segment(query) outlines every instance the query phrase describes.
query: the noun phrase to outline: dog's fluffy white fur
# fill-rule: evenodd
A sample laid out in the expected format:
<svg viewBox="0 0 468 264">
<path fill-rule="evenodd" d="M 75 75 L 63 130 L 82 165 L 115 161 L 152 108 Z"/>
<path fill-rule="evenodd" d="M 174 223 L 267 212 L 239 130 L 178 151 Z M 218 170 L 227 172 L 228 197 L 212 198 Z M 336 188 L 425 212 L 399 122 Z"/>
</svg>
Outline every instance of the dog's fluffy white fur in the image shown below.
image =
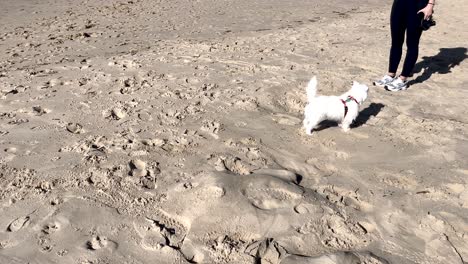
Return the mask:
<svg viewBox="0 0 468 264">
<path fill-rule="evenodd" d="M 359 111 L 359 107 L 367 98 L 368 90 L 367 86 L 354 81 L 351 89 L 347 92 L 339 96 L 316 96 L 317 86 L 317 78 L 314 76 L 309 82 L 306 89 L 308 102 L 305 108 L 303 124 L 307 134 L 311 135 L 313 130 L 321 121 L 328 120 L 337 121 L 345 132 L 349 131 L 351 125 L 358 115 Z M 359 104 L 358 104 L 353 100 L 349 100 L 346 104 L 348 110 L 345 117 L 345 108 L 341 100 L 347 101 L 349 95 L 357 100 Z"/>
</svg>

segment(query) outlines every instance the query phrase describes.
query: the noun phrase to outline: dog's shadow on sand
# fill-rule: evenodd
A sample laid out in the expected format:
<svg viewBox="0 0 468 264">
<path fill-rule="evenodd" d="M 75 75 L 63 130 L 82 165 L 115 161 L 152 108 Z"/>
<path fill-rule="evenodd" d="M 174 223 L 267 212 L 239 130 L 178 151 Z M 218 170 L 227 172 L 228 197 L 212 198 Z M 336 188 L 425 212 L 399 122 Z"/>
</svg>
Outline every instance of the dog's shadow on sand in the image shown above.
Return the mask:
<svg viewBox="0 0 468 264">
<path fill-rule="evenodd" d="M 373 116 L 377 116 L 380 111 L 384 108 L 384 105 L 380 103 L 371 103 L 370 105 L 361 111 L 360 112 L 358 116 L 351 126 L 351 128 L 354 128 L 359 127 L 363 125 Z M 335 127 L 339 125 L 336 122 L 330 121 L 325 120 L 319 124 L 319 127 L 315 128 L 314 131 L 320 131 L 331 127 Z"/>
<path fill-rule="evenodd" d="M 423 57 L 421 61 L 416 64 L 413 71 L 413 75 L 422 73 L 414 79 L 409 82 L 408 85 L 412 85 L 426 81 L 435 73 L 442 74 L 446 74 L 451 73 L 451 69 L 461 64 L 461 62 L 468 58 L 467 52 L 467 48 L 463 47 L 458 47 L 454 48 L 441 48 L 438 54 L 428 57 Z"/>
<path fill-rule="evenodd" d="M 352 128 L 359 127 L 367 123 L 367 122 L 370 118 L 374 116 L 374 117 L 377 116 L 380 111 L 385 107 L 383 104 L 379 103 L 371 103 L 370 105 L 361 111 L 360 112 L 358 116 L 351 126 Z"/>
</svg>

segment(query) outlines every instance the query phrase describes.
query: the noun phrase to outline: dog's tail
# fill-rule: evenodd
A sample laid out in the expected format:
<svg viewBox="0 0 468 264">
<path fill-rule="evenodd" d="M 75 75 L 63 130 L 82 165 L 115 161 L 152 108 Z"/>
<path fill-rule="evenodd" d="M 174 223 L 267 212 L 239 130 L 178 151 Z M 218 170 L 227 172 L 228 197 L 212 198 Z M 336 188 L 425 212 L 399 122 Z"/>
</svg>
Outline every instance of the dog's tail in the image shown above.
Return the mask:
<svg viewBox="0 0 468 264">
<path fill-rule="evenodd" d="M 307 97 L 309 102 L 316 96 L 317 84 L 317 79 L 315 75 L 314 77 L 312 77 L 308 84 L 307 89 L 306 87 Z"/>
</svg>

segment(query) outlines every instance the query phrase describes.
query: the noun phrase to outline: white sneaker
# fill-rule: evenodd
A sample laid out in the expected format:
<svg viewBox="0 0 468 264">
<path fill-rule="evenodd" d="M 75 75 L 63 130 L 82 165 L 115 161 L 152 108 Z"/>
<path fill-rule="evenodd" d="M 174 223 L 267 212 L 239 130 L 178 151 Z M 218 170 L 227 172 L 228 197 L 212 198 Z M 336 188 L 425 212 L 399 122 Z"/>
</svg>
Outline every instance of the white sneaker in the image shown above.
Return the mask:
<svg viewBox="0 0 468 264">
<path fill-rule="evenodd" d="M 390 84 L 393 80 L 394 82 L 395 77 L 392 77 L 388 75 L 386 75 L 381 79 L 373 82 L 374 85 L 377 86 L 385 87 L 385 85 Z"/>
<path fill-rule="evenodd" d="M 385 84 L 385 89 L 392 92 L 406 90 L 407 88 L 407 81 L 404 81 L 400 78 L 395 78 L 395 80 L 390 83 L 386 85 Z"/>
</svg>

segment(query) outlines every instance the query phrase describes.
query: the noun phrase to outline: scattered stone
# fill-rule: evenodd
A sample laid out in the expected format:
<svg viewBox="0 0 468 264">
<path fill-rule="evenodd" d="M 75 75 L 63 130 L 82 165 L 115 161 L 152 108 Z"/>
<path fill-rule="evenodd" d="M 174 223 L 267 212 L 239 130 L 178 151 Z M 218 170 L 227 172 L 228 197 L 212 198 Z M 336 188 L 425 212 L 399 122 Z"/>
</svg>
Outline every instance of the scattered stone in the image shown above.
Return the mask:
<svg viewBox="0 0 468 264">
<path fill-rule="evenodd" d="M 35 106 L 34 105 L 33 110 L 38 116 L 39 114 L 39 116 L 50 112 L 51 111 L 40 106 Z"/>
<path fill-rule="evenodd" d="M 52 190 L 53 184 L 49 183 L 51 182 L 43 181 L 45 182 L 42 182 L 36 186 L 36 189 L 42 191 L 40 192 L 46 193 Z"/>
<path fill-rule="evenodd" d="M 299 214 L 304 214 L 308 213 L 308 211 L 307 207 L 303 206 L 305 205 L 300 204 L 294 207 L 294 211 Z"/>
<path fill-rule="evenodd" d="M 20 119 L 15 119 L 7 123 L 9 124 L 18 125 L 26 123 L 30 122 L 29 121 L 29 120 L 25 118 L 18 118 Z"/>
<path fill-rule="evenodd" d="M 142 241 L 142 245 L 144 249 L 153 250 L 160 250 L 165 247 L 166 243 L 166 240 L 164 236 L 159 232 L 147 232 L 143 238 Z"/>
<path fill-rule="evenodd" d="M 225 171 L 225 170 L 241 175 L 247 175 L 251 174 L 251 169 L 249 168 L 250 166 L 237 157 L 222 157 L 217 160 L 215 164 L 215 169 L 218 171 Z"/>
<path fill-rule="evenodd" d="M 281 260 L 287 256 L 286 250 L 276 241 L 272 238 L 268 238 L 263 241 L 256 241 L 246 247 L 245 252 L 252 256 L 256 259 L 258 263 L 262 263 L 277 264 L 281 263 Z"/>
<path fill-rule="evenodd" d="M 115 108 L 113 109 L 112 110 L 112 115 L 115 119 L 119 120 L 124 118 L 126 115 L 126 113 L 120 108 Z"/>
<path fill-rule="evenodd" d="M 13 147 L 8 147 L 10 148 L 6 148 L 4 151 L 8 153 L 11 153 L 12 154 L 17 152 L 17 148 Z"/>
<path fill-rule="evenodd" d="M 63 199 L 59 198 L 55 197 L 57 198 L 53 198 L 50 202 L 51 205 L 54 206 L 58 205 L 62 203 L 63 203 Z"/>
<path fill-rule="evenodd" d="M 57 223 L 49 223 L 51 224 L 47 224 L 42 230 L 43 233 L 46 234 L 51 234 L 59 230 L 60 229 L 60 225 Z"/>
<path fill-rule="evenodd" d="M 26 91 L 27 89 L 27 87 L 21 85 L 19 86 L 18 86 L 13 90 L 17 92 L 15 93 L 22 93 Z"/>
<path fill-rule="evenodd" d="M 135 169 L 141 170 L 145 170 L 146 168 L 146 163 L 138 159 L 134 159 L 136 160 L 132 160 L 132 165 L 133 165 Z"/>
<path fill-rule="evenodd" d="M 166 143 L 165 142 L 163 139 L 145 139 L 147 140 L 142 140 L 142 142 L 144 145 L 151 146 L 161 147 L 162 146 Z"/>
<path fill-rule="evenodd" d="M 358 222 L 358 225 L 363 229 L 365 233 L 369 233 L 374 231 L 375 229 L 374 225 L 372 225 L 372 224 L 365 221 L 362 221 Z"/>
<path fill-rule="evenodd" d="M 156 181 L 156 177 L 148 175 L 140 178 L 142 179 L 140 180 L 141 184 L 144 188 L 151 189 L 156 189 L 157 187 Z"/>
<path fill-rule="evenodd" d="M 190 240 L 186 239 L 185 239 L 183 244 L 181 248 L 181 251 L 184 256 L 186 259 L 188 261 L 192 263 L 202 263 L 204 259 L 204 254 L 199 250 L 194 247 Z"/>
<path fill-rule="evenodd" d="M 142 177 L 147 175 L 147 170 L 143 170 L 136 169 L 132 170 L 131 175 L 137 177 Z"/>
<path fill-rule="evenodd" d="M 143 121 L 151 121 L 152 119 L 151 115 L 149 113 L 145 112 L 142 112 L 138 114 L 139 119 Z"/>
<path fill-rule="evenodd" d="M 142 177 L 147 175 L 148 174 L 148 170 L 146 168 L 146 163 L 138 159 L 134 159 L 136 160 L 132 160 L 130 165 L 131 165 L 132 170 L 131 171 L 131 175 L 135 177 Z"/>
<path fill-rule="evenodd" d="M 80 134 L 84 132 L 83 129 L 82 125 L 81 125 L 77 123 L 69 123 L 66 127 L 67 130 L 72 133 L 76 134 Z"/>
<path fill-rule="evenodd" d="M 108 188 L 109 183 L 107 178 L 106 174 L 100 171 L 92 171 L 91 174 L 88 179 L 87 179 L 89 183 L 99 188 Z"/>
<path fill-rule="evenodd" d="M 61 84 L 61 81 L 57 79 L 52 79 L 50 80 L 49 80 L 47 84 L 49 85 L 47 86 L 53 87 Z"/>
<path fill-rule="evenodd" d="M 98 236 L 94 237 L 87 243 L 88 248 L 92 250 L 97 250 L 106 247 L 108 243 L 108 241 L 106 237 Z"/>
</svg>

